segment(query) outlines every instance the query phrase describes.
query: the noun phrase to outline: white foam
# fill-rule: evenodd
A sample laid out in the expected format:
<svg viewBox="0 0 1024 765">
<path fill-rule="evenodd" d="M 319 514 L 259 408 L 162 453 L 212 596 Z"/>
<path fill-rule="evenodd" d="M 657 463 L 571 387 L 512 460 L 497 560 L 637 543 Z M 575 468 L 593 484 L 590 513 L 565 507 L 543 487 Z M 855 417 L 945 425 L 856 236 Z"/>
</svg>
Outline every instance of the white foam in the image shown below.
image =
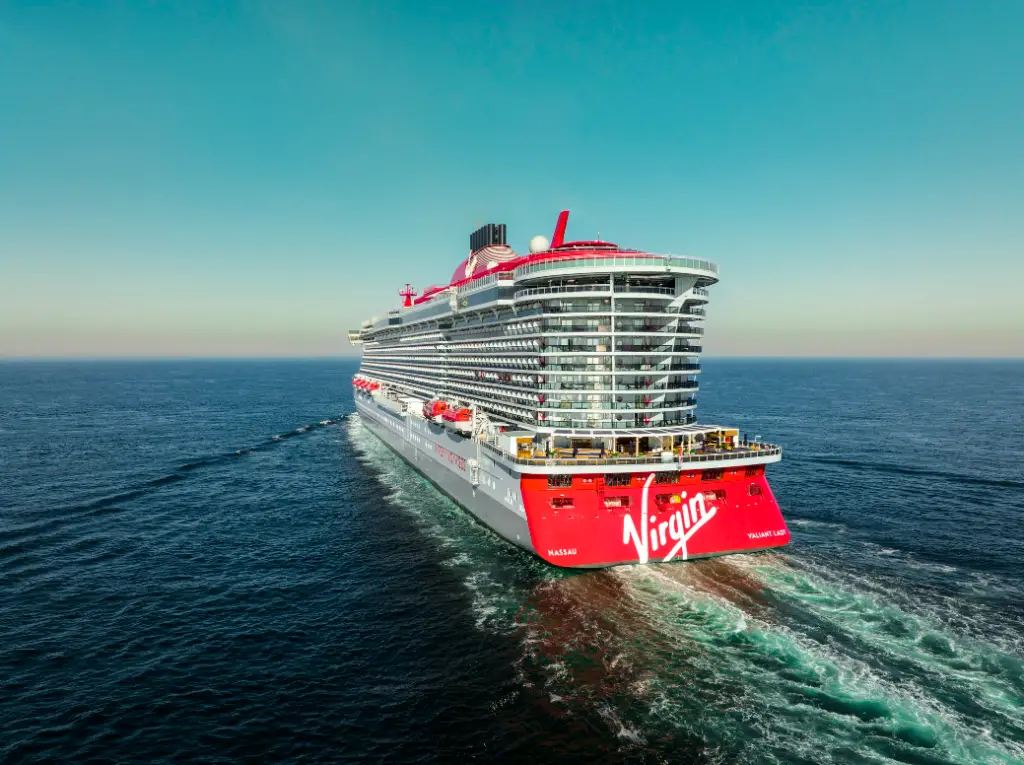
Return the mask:
<svg viewBox="0 0 1024 765">
<path fill-rule="evenodd" d="M 783 624 L 766 622 L 748 613 L 749 629 L 741 653 L 731 648 L 722 626 L 739 622 L 738 607 L 717 592 L 703 590 L 693 575 L 655 570 L 626 572 L 627 579 L 637 579 L 635 592 L 645 600 L 646 605 L 660 612 L 666 629 L 707 648 L 712 656 L 708 671 L 729 675 L 740 673 L 743 685 L 758 702 L 745 712 L 754 721 L 767 710 L 792 707 L 791 695 L 803 684 L 787 676 L 788 670 L 780 676 L 751 660 L 750 647 L 759 655 L 805 674 L 812 683 L 798 693 L 826 693 L 851 711 L 861 709 L 880 716 L 873 724 L 892 730 L 895 736 L 905 728 L 922 730 L 921 736 L 934 736 L 940 749 L 964 757 L 965 761 L 996 761 L 1019 753 L 1015 743 L 979 739 L 977 721 L 964 717 L 930 694 L 930 689 L 905 677 L 889 677 L 860 657 L 852 655 L 832 644 L 823 642 Z M 807 704 L 798 715 L 806 720 L 789 733 L 798 741 L 811 719 L 824 717 L 826 722 L 837 714 Z M 686 594 L 686 600 L 664 600 L 648 586 L 653 582 L 672 593 Z M 777 714 L 772 713 L 763 722 L 765 730 L 778 728 Z M 859 727 L 865 724 L 855 717 L 843 724 Z M 673 603 L 682 611 L 681 618 L 672 619 Z M 674 712 L 663 703 L 661 712 L 671 717 Z M 842 722 L 833 720 L 824 729 Z"/>
</svg>

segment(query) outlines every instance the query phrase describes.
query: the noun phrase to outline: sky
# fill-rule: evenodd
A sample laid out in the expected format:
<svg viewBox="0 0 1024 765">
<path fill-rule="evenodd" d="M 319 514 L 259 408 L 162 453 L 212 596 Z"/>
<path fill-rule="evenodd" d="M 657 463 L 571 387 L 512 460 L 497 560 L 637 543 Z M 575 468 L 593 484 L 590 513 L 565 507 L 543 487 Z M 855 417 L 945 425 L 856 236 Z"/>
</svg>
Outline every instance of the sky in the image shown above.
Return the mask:
<svg viewBox="0 0 1024 765">
<path fill-rule="evenodd" d="M 708 258 L 719 263 L 721 282 L 713 288 L 704 347 L 708 355 L 1024 357 L 1024 3 L 1005 0 L 870 2 L 687 1 L 660 2 L 286 2 L 20 3 L 0 0 L 0 356 L 306 356 L 355 354 L 345 331 L 399 304 L 399 286 L 444 283 L 467 251 L 470 231 L 487 222 L 506 222 L 511 246 L 523 253 L 534 234 L 550 236 L 559 210 L 571 209 L 570 238 L 600 237 L 633 248 Z"/>
</svg>

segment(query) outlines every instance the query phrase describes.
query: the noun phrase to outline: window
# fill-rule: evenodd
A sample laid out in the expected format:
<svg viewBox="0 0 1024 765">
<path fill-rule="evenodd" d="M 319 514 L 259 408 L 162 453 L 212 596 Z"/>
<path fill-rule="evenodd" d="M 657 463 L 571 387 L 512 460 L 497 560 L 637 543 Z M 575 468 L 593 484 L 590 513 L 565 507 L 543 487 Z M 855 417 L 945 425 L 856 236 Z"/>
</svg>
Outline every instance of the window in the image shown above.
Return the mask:
<svg viewBox="0 0 1024 765">
<path fill-rule="evenodd" d="M 671 471 L 667 472 L 660 472 L 655 474 L 654 484 L 675 484 L 680 482 L 680 471 Z"/>
<path fill-rule="evenodd" d="M 574 505 L 574 500 L 570 497 L 553 497 L 550 502 L 551 507 L 557 509 L 572 508 Z"/>
<path fill-rule="evenodd" d="M 748 494 L 751 496 L 757 496 L 762 494 L 761 487 L 757 484 L 753 483 L 748 486 Z"/>
<path fill-rule="evenodd" d="M 631 485 L 632 478 L 632 474 L 626 473 L 619 473 L 615 474 L 605 474 L 605 485 L 611 487 L 625 487 Z"/>
<path fill-rule="evenodd" d="M 754 465 L 746 467 L 745 474 L 745 478 L 754 477 L 763 474 L 763 466 Z"/>
<path fill-rule="evenodd" d="M 704 470 L 702 473 L 702 480 L 705 481 L 719 480 L 722 479 L 724 472 L 722 469 L 715 469 L 713 470 Z"/>
<path fill-rule="evenodd" d="M 703 492 L 704 496 L 706 500 L 713 500 L 724 501 L 726 498 L 726 494 L 725 490 L 719 489 L 720 490 L 715 490 Z"/>
<path fill-rule="evenodd" d="M 572 486 L 572 474 L 553 474 L 548 476 L 548 488 L 568 488 Z"/>
<path fill-rule="evenodd" d="M 604 503 L 606 508 L 622 508 L 629 507 L 630 503 L 630 498 L 627 496 L 615 496 L 613 497 L 605 497 Z"/>
</svg>

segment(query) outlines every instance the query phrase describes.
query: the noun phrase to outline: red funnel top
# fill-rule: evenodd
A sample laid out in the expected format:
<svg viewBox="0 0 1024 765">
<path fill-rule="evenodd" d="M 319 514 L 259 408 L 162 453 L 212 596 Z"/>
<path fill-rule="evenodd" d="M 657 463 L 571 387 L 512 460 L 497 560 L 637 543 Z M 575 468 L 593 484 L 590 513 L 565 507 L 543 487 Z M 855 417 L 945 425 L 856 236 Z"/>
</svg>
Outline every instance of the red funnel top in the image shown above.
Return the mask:
<svg viewBox="0 0 1024 765">
<path fill-rule="evenodd" d="M 570 210 L 563 210 L 559 215 L 554 233 L 550 245 L 552 249 L 562 246 L 563 243 Z"/>
</svg>

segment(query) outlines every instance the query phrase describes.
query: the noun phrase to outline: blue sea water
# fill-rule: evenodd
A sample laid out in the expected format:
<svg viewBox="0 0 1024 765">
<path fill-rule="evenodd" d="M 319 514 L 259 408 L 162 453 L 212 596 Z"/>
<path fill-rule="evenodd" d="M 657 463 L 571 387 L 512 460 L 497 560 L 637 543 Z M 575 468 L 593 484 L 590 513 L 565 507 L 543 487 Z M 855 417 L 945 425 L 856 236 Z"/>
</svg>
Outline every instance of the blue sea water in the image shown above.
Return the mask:
<svg viewBox="0 0 1024 765">
<path fill-rule="evenodd" d="M 15 362 L 0 364 L 0 762 L 264 762 L 1007 763 L 1024 761 L 1024 363 L 966 362 L 707 360 L 699 400 L 700 420 L 737 425 L 787 448 L 769 476 L 794 535 L 785 551 L 677 564 L 577 573 L 554 569 L 492 536 L 387 450 L 352 414 L 350 361 Z"/>
</svg>

